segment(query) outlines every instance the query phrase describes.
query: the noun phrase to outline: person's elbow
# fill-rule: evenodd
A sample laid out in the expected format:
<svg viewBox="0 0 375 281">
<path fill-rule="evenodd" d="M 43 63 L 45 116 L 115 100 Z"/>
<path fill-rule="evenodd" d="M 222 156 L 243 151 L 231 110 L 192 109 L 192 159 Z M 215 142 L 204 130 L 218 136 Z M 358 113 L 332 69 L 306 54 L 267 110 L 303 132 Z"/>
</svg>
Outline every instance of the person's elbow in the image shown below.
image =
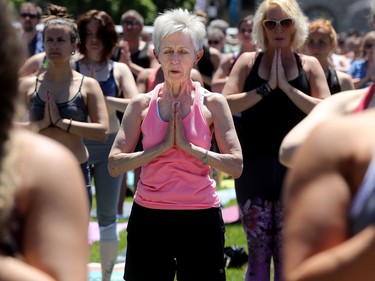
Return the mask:
<svg viewBox="0 0 375 281">
<path fill-rule="evenodd" d="M 292 159 L 295 152 L 296 148 L 295 146 L 291 146 L 281 145 L 279 151 L 279 159 L 280 163 L 289 168 L 291 167 Z"/>
<path fill-rule="evenodd" d="M 109 155 L 108 160 L 108 170 L 109 174 L 113 177 L 117 177 L 117 176 L 121 175 L 121 172 L 118 166 L 116 159 L 116 157 L 112 155 Z"/>
<path fill-rule="evenodd" d="M 230 175 L 235 179 L 239 178 L 242 174 L 243 170 L 243 161 L 242 156 L 238 156 L 240 157 L 236 157 L 236 159 L 232 162 L 231 167 L 232 167 Z"/>
</svg>

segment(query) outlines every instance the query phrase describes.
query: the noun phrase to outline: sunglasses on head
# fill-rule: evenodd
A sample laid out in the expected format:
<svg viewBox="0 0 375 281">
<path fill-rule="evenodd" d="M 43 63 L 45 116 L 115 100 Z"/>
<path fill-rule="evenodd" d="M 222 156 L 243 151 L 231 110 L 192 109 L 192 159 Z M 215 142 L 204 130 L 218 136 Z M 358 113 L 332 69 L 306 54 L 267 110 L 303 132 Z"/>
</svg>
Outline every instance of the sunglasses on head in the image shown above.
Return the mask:
<svg viewBox="0 0 375 281">
<path fill-rule="evenodd" d="M 285 18 L 287 19 L 277 20 L 270 20 L 268 19 L 263 21 L 263 26 L 268 30 L 272 30 L 274 29 L 279 25 L 285 29 L 287 29 L 291 27 L 294 23 L 294 20 L 289 18 Z"/>
<path fill-rule="evenodd" d="M 123 25 L 127 25 L 134 26 L 140 24 L 140 23 L 139 21 L 134 19 L 135 20 L 124 20 L 121 22 Z"/>
<path fill-rule="evenodd" d="M 22 18 L 26 18 L 29 17 L 31 19 L 35 19 L 40 17 L 36 14 L 25 13 L 21 13 L 20 15 Z"/>
</svg>

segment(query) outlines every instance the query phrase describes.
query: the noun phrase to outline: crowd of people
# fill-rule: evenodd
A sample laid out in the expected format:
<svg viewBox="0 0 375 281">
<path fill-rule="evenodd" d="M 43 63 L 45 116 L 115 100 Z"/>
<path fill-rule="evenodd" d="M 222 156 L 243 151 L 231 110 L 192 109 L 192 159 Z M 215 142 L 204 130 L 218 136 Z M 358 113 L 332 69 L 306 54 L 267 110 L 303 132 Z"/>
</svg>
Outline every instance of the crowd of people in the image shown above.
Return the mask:
<svg viewBox="0 0 375 281">
<path fill-rule="evenodd" d="M 93 9 L 73 18 L 67 7 L 49 4 L 45 12 L 35 3 L 27 2 L 19 6 L 20 30 L 16 31 L 7 12 L 7 1 L 0 0 L 0 33 L 3 42 L 0 48 L 0 80 L 4 86 L 0 93 L 2 111 L 0 149 L 0 280 L 58 280 L 87 280 L 88 247 L 87 230 L 94 199 L 100 236 L 99 242 L 102 281 L 109 281 L 119 253 L 118 219 L 123 217 L 124 197 L 131 190 L 133 199 L 128 225 L 124 281 L 156 280 L 161 281 L 223 281 L 227 278 L 224 258 L 225 228 L 222 217 L 222 206 L 217 191 L 220 173 L 232 177 L 249 256 L 243 281 L 270 281 L 272 268 L 275 281 L 348 280 L 374 280 L 375 210 L 373 206 L 375 170 L 374 166 L 375 136 L 373 132 L 375 97 L 375 31 L 338 33 L 328 18 L 308 19 L 296 0 L 263 0 L 252 14 L 238 20 L 236 36 L 228 34 L 229 24 L 223 19 L 209 20 L 204 12 L 177 8 L 164 11 L 154 20 L 152 34 L 145 32 L 143 15 L 137 10 L 124 10 L 119 23 L 123 32 L 117 32 L 115 21 L 107 12 Z M 128 175 L 131 171 L 134 175 L 133 186 L 129 186 Z M 38 23 L 43 23 L 43 30 L 37 30 Z M 375 15 L 375 0 L 371 12 Z M 16 50 L 21 56 L 11 55 Z"/>
</svg>

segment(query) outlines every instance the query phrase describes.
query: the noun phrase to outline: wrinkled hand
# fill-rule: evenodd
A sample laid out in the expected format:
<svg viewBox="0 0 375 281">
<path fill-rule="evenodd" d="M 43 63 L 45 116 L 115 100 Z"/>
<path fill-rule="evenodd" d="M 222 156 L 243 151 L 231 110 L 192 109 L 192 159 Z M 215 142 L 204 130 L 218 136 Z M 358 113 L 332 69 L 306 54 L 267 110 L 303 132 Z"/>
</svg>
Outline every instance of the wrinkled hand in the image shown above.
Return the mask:
<svg viewBox="0 0 375 281">
<path fill-rule="evenodd" d="M 179 148 L 183 150 L 187 147 L 189 143 L 188 142 L 186 139 L 184 132 L 184 129 L 182 123 L 181 108 L 181 104 L 176 102 L 172 105 L 174 110 L 173 112 L 175 128 L 175 145 Z"/>
<path fill-rule="evenodd" d="M 179 102 L 173 102 L 172 105 L 171 112 L 171 116 L 169 121 L 169 125 L 167 133 L 165 140 L 166 150 L 168 150 L 174 147 L 175 146 L 183 150 L 185 149 L 188 144 L 184 133 L 184 129 L 182 123 L 181 111 L 180 104 Z"/>
</svg>

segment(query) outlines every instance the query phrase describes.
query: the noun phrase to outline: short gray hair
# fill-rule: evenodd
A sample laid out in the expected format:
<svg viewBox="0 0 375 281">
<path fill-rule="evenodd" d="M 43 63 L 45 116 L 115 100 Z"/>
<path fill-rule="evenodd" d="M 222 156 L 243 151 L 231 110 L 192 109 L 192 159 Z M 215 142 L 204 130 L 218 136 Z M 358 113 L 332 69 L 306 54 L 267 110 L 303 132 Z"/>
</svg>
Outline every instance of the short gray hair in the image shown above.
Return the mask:
<svg viewBox="0 0 375 281">
<path fill-rule="evenodd" d="M 180 9 L 176 9 L 168 10 L 161 14 L 154 20 L 153 41 L 154 47 L 157 54 L 160 50 L 160 43 L 163 39 L 172 34 L 178 32 L 184 33 L 190 37 L 194 46 L 196 53 L 201 50 L 206 36 L 206 30 L 204 25 L 199 17 L 189 12 L 188 10 L 179 8 Z"/>
</svg>

